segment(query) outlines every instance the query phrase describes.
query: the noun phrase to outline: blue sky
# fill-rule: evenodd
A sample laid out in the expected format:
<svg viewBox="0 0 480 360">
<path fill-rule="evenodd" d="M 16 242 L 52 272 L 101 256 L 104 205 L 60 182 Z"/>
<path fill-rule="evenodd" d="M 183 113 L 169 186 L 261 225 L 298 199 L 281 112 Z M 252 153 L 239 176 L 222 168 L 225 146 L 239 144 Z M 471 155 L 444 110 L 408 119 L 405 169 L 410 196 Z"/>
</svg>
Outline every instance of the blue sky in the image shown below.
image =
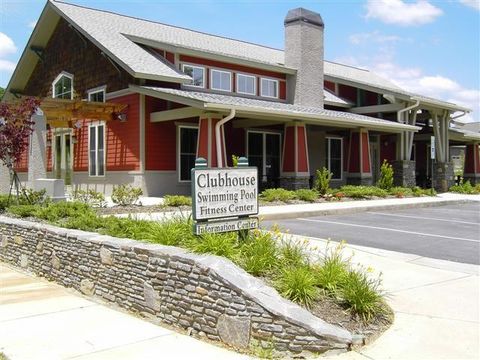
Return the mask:
<svg viewBox="0 0 480 360">
<path fill-rule="evenodd" d="M 221 1 L 207 0 L 191 1 L 159 0 L 70 0 L 71 3 L 107 10 L 261 44 L 283 49 L 283 19 L 289 9 L 300 6 L 319 12 L 325 23 L 325 59 L 371 69 L 408 90 L 462 104 L 474 109 L 474 113 L 463 119 L 480 121 L 480 0 L 423 1 L 383 0 L 327 0 L 309 1 L 271 0 L 257 1 L 251 0 Z M 43 0 L 0 0 L 0 86 L 5 87 L 45 3 Z"/>
</svg>

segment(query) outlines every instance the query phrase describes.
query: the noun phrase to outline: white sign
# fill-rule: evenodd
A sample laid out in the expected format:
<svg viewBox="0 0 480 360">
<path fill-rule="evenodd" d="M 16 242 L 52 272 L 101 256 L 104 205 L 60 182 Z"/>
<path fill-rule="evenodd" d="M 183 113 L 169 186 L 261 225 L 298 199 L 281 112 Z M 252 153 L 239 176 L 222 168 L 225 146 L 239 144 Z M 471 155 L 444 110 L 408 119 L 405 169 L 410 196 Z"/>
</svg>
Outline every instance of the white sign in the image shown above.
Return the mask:
<svg viewBox="0 0 480 360">
<path fill-rule="evenodd" d="M 202 220 L 231 217 L 245 216 L 258 214 L 258 175 L 257 168 L 253 167 L 238 167 L 234 168 L 196 168 L 192 170 L 192 186 L 193 220 Z"/>
<path fill-rule="evenodd" d="M 435 137 L 433 136 L 431 136 L 431 141 L 430 148 L 431 152 L 430 153 L 431 159 L 435 159 Z"/>
<path fill-rule="evenodd" d="M 254 229 L 258 227 L 258 218 L 254 217 L 249 218 L 243 218 L 222 220 L 209 222 L 205 222 L 195 223 L 194 228 L 195 235 L 199 235 L 207 233 L 212 233 L 227 232 L 245 230 L 250 230 Z"/>
</svg>

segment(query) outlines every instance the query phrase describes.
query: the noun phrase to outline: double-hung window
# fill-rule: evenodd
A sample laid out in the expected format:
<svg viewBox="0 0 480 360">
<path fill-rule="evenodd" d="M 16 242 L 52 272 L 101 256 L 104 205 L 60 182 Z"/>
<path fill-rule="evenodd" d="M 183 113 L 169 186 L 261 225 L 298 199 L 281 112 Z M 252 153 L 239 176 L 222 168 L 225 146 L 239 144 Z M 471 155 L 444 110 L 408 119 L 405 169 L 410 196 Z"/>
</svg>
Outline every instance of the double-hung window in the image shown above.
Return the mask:
<svg viewBox="0 0 480 360">
<path fill-rule="evenodd" d="M 335 138 L 326 138 L 326 166 L 329 171 L 333 174 L 332 179 L 338 180 L 342 180 L 343 170 L 343 138 Z"/>
<path fill-rule="evenodd" d="M 105 124 L 101 122 L 89 124 L 89 176 L 105 176 Z"/>
<path fill-rule="evenodd" d="M 192 81 L 188 86 L 203 88 L 205 87 L 205 68 L 199 66 L 195 66 L 186 64 L 183 64 L 183 72 L 187 75 L 188 75 L 193 79 Z"/>
<path fill-rule="evenodd" d="M 260 93 L 262 97 L 277 98 L 278 98 L 278 80 L 276 80 L 265 78 L 261 78 L 261 86 Z"/>
<path fill-rule="evenodd" d="M 178 153 L 179 157 L 178 161 L 179 167 L 179 181 L 191 181 L 191 170 L 195 165 L 197 146 L 198 128 L 189 126 L 179 126 L 179 136 Z"/>
<path fill-rule="evenodd" d="M 254 76 L 241 74 L 237 74 L 236 77 L 236 89 L 237 93 L 251 95 L 256 95 L 256 77 Z"/>
<path fill-rule="evenodd" d="M 232 75 L 231 72 L 218 70 L 214 69 L 211 69 L 210 74 L 211 72 L 211 86 L 210 86 L 212 90 L 217 90 L 222 91 L 231 92 L 232 88 L 232 83 L 231 79 Z"/>
<path fill-rule="evenodd" d="M 66 72 L 61 72 L 57 77 L 52 84 L 52 90 L 53 98 L 66 99 L 73 99 L 73 75 Z"/>
</svg>

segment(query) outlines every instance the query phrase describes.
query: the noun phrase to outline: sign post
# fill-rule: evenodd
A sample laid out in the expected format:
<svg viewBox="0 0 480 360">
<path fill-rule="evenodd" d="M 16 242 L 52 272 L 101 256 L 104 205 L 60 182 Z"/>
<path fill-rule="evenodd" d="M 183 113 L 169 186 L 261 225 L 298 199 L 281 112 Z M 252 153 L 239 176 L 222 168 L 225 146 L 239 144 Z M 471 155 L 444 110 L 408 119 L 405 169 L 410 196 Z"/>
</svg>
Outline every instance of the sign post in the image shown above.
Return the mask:
<svg viewBox="0 0 480 360">
<path fill-rule="evenodd" d="M 233 231 L 238 231 L 240 239 L 245 239 L 248 235 L 248 231 L 258 227 L 258 218 L 250 215 L 258 215 L 258 172 L 256 167 L 249 167 L 247 158 L 239 158 L 238 168 L 208 168 L 206 160 L 202 158 L 198 158 L 195 163 L 195 168 L 191 169 L 192 189 L 192 214 L 194 222 L 193 232 L 198 235 L 208 233 L 213 233 Z"/>
<path fill-rule="evenodd" d="M 431 136 L 430 150 L 431 168 L 431 186 L 432 192 L 433 194 L 434 184 L 434 163 L 436 150 L 435 147 L 435 136 Z"/>
</svg>

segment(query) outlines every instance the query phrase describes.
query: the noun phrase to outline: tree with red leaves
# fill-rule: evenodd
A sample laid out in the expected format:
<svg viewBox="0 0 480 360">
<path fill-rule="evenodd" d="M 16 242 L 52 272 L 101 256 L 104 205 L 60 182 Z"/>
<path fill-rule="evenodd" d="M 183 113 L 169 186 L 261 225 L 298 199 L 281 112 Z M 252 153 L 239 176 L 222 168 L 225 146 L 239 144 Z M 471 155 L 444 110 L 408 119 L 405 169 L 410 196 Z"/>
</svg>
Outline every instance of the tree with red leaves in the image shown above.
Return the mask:
<svg viewBox="0 0 480 360">
<path fill-rule="evenodd" d="M 14 184 L 17 190 L 17 196 L 18 198 L 20 182 L 14 166 L 20 159 L 23 153 L 28 149 L 30 136 L 33 131 L 34 122 L 31 118 L 41 103 L 37 98 L 28 97 L 17 103 L 8 103 L 4 102 L 0 103 L 0 161 L 9 169 L 11 181 L 10 195 Z"/>
</svg>

